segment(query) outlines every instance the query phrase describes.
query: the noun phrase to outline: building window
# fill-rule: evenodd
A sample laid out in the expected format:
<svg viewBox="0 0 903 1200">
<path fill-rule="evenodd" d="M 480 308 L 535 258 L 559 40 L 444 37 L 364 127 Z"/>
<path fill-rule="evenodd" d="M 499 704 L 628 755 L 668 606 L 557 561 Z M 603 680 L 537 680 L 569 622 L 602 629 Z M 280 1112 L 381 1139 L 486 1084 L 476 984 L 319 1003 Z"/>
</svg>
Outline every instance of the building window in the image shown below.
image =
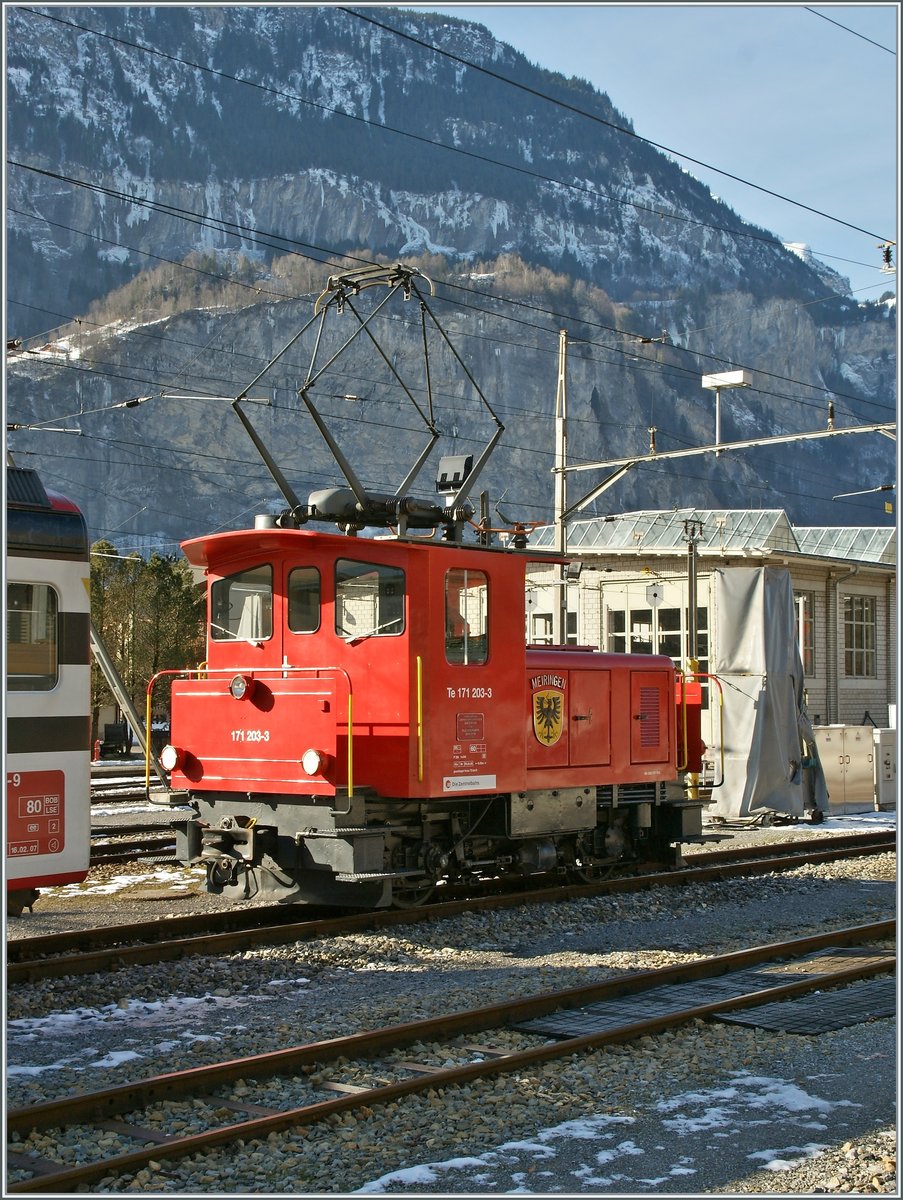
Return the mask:
<svg viewBox="0 0 903 1200">
<path fill-rule="evenodd" d="M 874 597 L 847 595 L 844 599 L 844 626 L 845 674 L 849 677 L 876 677 L 876 602 Z"/>
<path fill-rule="evenodd" d="M 47 691 L 54 688 L 58 680 L 57 616 L 58 610 L 57 595 L 49 585 L 9 582 L 7 588 L 7 678 L 9 691 Z"/>
<path fill-rule="evenodd" d="M 683 647 L 681 627 L 681 610 L 677 608 L 667 608 L 661 607 L 657 610 L 658 632 L 658 653 L 667 655 L 679 663 L 683 656 Z"/>
<path fill-rule="evenodd" d="M 794 597 L 797 609 L 797 616 L 798 638 L 804 674 L 808 676 L 814 675 L 816 670 L 815 657 L 814 624 L 814 594 L 810 592 L 795 592 Z"/>
<path fill-rule="evenodd" d="M 551 645 L 553 641 L 553 617 L 551 613 L 538 613 L 531 616 L 531 644 L 544 644 Z"/>
<path fill-rule="evenodd" d="M 626 653 L 626 613 L 622 610 L 608 610 L 608 651 L 612 653 Z"/>
<path fill-rule="evenodd" d="M 654 654 L 653 631 L 653 608 L 630 609 L 630 643 L 628 647 L 628 652 L 635 653 Z"/>
<path fill-rule="evenodd" d="M 665 655 L 672 658 L 677 666 L 681 666 L 685 657 L 689 652 L 689 613 L 687 609 L 657 607 L 625 610 L 609 609 L 607 613 L 607 650 L 613 653 L 640 653 Z M 706 672 L 708 663 L 707 607 L 698 607 L 697 612 L 697 642 L 700 671 Z"/>
<path fill-rule="evenodd" d="M 566 615 L 566 640 L 567 644 L 574 645 L 578 645 L 578 613 L 569 610 Z"/>
</svg>

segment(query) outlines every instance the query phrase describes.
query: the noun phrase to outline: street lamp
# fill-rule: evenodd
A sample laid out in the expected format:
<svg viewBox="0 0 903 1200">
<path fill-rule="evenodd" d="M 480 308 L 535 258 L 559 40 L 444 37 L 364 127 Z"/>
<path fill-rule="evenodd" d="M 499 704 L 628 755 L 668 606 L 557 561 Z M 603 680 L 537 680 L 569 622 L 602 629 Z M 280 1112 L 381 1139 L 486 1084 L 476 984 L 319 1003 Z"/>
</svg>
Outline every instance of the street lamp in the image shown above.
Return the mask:
<svg viewBox="0 0 903 1200">
<path fill-rule="evenodd" d="M 707 375 L 702 376 L 702 385 L 704 389 L 714 390 L 716 397 L 716 405 L 715 446 L 721 445 L 721 390 L 742 387 L 752 387 L 752 372 L 745 370 L 738 370 Z M 716 451 L 716 455 L 720 454 L 720 451 Z"/>
</svg>

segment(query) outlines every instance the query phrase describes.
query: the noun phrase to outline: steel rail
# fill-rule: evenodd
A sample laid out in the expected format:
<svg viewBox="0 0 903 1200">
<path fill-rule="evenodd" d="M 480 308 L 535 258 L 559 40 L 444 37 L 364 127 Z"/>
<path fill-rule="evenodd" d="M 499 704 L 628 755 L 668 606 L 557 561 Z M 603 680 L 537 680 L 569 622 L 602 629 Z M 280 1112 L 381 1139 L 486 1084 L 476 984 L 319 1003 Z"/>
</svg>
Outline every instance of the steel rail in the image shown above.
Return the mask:
<svg viewBox="0 0 903 1200">
<path fill-rule="evenodd" d="M 872 852 L 869 848 L 874 847 L 876 852 L 883 852 L 883 848 L 896 848 L 896 832 L 893 828 L 862 833 L 816 836 L 781 842 L 773 842 L 755 846 L 727 847 L 692 854 L 683 860 L 685 864 L 714 864 L 718 862 L 763 859 L 771 855 L 775 857 L 796 854 L 804 854 L 810 849 L 815 852 L 833 848 L 855 850 L 858 846 L 867 852 Z"/>
<path fill-rule="evenodd" d="M 796 959 L 826 948 L 895 938 L 896 922 L 892 919 L 747 949 L 599 983 L 399 1025 L 162 1076 L 89 1094 L 59 1099 L 7 1112 L 7 1132 L 23 1134 L 56 1126 L 103 1119 L 185 1095 L 196 1096 L 241 1078 L 267 1078 L 311 1064 L 399 1049 L 408 1044 L 478 1032 L 608 998 L 628 996 L 660 986 L 716 977 L 768 961 Z M 815 971 L 803 979 L 711 1001 L 603 1031 L 594 1032 L 423 1075 L 284 1111 L 279 1111 L 165 1142 L 54 1173 L 43 1170 L 31 1179 L 8 1184 L 8 1193 L 61 1191 L 146 1166 L 149 1162 L 201 1153 L 239 1138 L 246 1141 L 296 1126 L 307 1126 L 351 1109 L 385 1103 L 426 1089 L 437 1090 L 495 1074 L 506 1073 L 606 1045 L 628 1042 L 719 1013 L 757 1006 L 885 973 L 895 968 L 895 954 L 888 950 L 887 956 L 839 970 Z M 134 1126 L 136 1140 L 143 1138 L 141 1126 Z"/>
<path fill-rule="evenodd" d="M 7 944 L 7 982 L 11 984 L 175 960 L 183 957 L 231 952 L 304 940 L 441 920 L 464 913 L 605 895 L 723 880 L 748 874 L 794 869 L 801 866 L 896 850 L 896 842 L 888 835 L 883 839 L 839 847 L 827 845 L 819 851 L 718 862 L 699 867 L 605 880 L 589 884 L 576 884 L 445 901 L 411 909 L 386 909 L 311 920 L 293 921 L 295 914 L 280 905 L 279 914 L 287 919 L 282 923 L 263 925 L 252 922 L 272 918 L 271 906 L 239 915 L 225 914 L 234 927 L 223 932 L 209 932 L 211 915 L 91 930 L 88 943 L 78 940 L 82 935 L 62 934 L 14 940 Z M 46 954 L 58 950 L 56 958 L 26 958 L 27 953 Z M 75 937 L 79 949 L 69 954 L 66 940 Z M 136 937 L 153 937 L 153 941 L 124 945 Z M 186 936 L 172 936 L 179 930 L 193 930 Z M 116 943 L 93 949 L 101 941 Z M 236 929 L 233 923 L 243 917 L 242 925 Z"/>
<path fill-rule="evenodd" d="M 90 867 L 117 863 L 144 862 L 150 860 L 172 862 L 176 861 L 176 833 L 162 833 L 152 834 L 140 839 L 131 838 L 120 841 L 111 841 L 109 833 L 102 835 L 102 840 L 93 835 L 90 857 Z M 124 835 L 130 834 L 131 830 L 123 830 Z"/>
</svg>

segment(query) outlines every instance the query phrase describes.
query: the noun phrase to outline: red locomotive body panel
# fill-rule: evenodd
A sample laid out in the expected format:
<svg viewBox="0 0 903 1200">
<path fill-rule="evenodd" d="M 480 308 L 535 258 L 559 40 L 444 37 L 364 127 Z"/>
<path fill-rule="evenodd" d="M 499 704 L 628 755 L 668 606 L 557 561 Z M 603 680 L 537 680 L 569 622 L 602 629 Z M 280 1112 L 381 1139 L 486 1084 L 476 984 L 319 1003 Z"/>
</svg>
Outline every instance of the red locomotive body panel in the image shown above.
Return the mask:
<svg viewBox="0 0 903 1200">
<path fill-rule="evenodd" d="M 403 611 L 404 593 L 389 594 L 397 606 L 397 634 L 374 636 L 375 627 L 365 625 L 371 599 L 363 582 L 356 617 L 352 587 L 337 629 L 334 575 L 339 563 L 350 580 L 367 580 L 367 567 L 385 567 L 394 582 L 383 585 L 383 592 L 399 586 L 408 558 L 405 547 L 291 530 L 216 535 L 185 544 L 184 551 L 194 566 L 204 566 L 208 576 L 211 632 L 204 676 L 176 681 L 173 686 L 173 732 L 187 752 L 174 777 L 179 785 L 201 791 L 275 791 L 301 795 L 330 795 L 347 786 L 350 760 L 353 784 L 373 785 L 374 777 L 403 789 L 409 774 L 410 700 L 410 630 Z M 251 615 L 249 628 L 243 629 L 233 600 L 224 627 L 216 621 L 217 586 L 231 589 Z M 235 675 L 247 676 L 250 687 L 238 701 L 229 690 Z M 319 753 L 321 768 L 309 774 L 301 766 L 305 750 Z M 235 625 L 237 635 L 216 637 L 215 629 L 229 630 Z M 349 760 L 349 720 L 352 732 Z"/>
<path fill-rule="evenodd" d="M 182 765 L 181 774 L 192 789 L 295 792 L 334 794 L 335 788 L 321 771 L 317 776 L 299 780 L 301 754 L 310 747 L 321 752 L 325 772 L 337 760 L 337 684 L 327 673 L 277 672 L 245 669 L 244 673 L 255 682 L 250 696 L 237 702 L 229 690 L 233 673 L 211 674 L 200 680 L 176 680 L 173 685 L 173 709 L 179 712 L 180 736 L 193 748 Z"/>
<path fill-rule="evenodd" d="M 526 720 L 526 755 L 529 788 L 672 780 L 677 777 L 675 751 L 676 742 L 675 669 L 669 657 L 642 655 L 612 655 L 590 651 L 530 648 L 527 653 L 528 706 Z"/>
<path fill-rule="evenodd" d="M 525 565 L 523 559 L 478 550 L 470 552 L 460 549 L 430 557 L 430 613 L 423 613 L 423 763 L 417 796 L 446 796 L 514 791 L 525 787 L 524 747 L 521 729 L 524 700 L 524 641 L 522 621 Z"/>
<path fill-rule="evenodd" d="M 264 595 L 256 615 L 259 627 L 242 630 L 260 637 L 210 637 L 205 673 L 173 683 L 173 732 L 184 752 L 173 776 L 173 785 L 199 791 L 276 791 L 300 795 L 332 795 L 351 784 L 401 798 L 522 789 L 525 782 L 522 723 L 524 705 L 523 632 L 509 617 L 523 605 L 524 561 L 514 556 L 395 541 L 357 541 L 344 537 L 288 530 L 215 535 L 185 544 L 185 554 L 195 566 L 205 566 L 210 584 L 211 630 L 219 628 L 214 610 L 217 582 L 270 572 L 271 592 L 254 594 L 247 585 L 242 600 Z M 315 572 L 319 585 L 318 615 L 309 632 L 292 630 L 292 573 Z M 444 611 L 463 596 L 474 627 L 450 629 Z M 300 767 L 305 749 L 319 752 L 325 766 L 311 776 Z M 253 687 L 238 701 L 229 691 L 235 675 L 247 676 Z M 361 589 L 343 588 L 342 574 Z M 349 754 L 349 708 L 352 734 Z"/>
</svg>

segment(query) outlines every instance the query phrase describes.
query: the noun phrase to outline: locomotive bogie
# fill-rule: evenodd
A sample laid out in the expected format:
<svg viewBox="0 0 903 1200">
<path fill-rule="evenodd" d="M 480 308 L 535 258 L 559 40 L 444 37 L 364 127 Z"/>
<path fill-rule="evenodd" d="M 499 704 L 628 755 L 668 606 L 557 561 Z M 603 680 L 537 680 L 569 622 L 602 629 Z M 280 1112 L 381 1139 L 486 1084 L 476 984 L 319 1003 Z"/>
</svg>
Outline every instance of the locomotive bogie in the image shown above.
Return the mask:
<svg viewBox="0 0 903 1200">
<path fill-rule="evenodd" d="M 359 794 L 353 807 L 339 813 L 328 804 L 300 804 L 291 796 L 270 798 L 266 804 L 224 795 L 195 800 L 200 816 L 187 822 L 180 834 L 180 858 L 206 866 L 209 889 L 232 898 L 266 898 L 378 908 L 413 888 L 482 883 L 491 879 L 549 873 L 589 879 L 600 870 L 643 860 L 676 861 L 671 842 L 692 836 L 692 827 L 681 825 L 678 807 L 664 803 L 658 787 L 645 787 L 647 798 L 618 802 L 617 789 L 562 789 L 557 795 L 547 792 L 508 794 L 467 800 L 412 802 Z"/>
</svg>

